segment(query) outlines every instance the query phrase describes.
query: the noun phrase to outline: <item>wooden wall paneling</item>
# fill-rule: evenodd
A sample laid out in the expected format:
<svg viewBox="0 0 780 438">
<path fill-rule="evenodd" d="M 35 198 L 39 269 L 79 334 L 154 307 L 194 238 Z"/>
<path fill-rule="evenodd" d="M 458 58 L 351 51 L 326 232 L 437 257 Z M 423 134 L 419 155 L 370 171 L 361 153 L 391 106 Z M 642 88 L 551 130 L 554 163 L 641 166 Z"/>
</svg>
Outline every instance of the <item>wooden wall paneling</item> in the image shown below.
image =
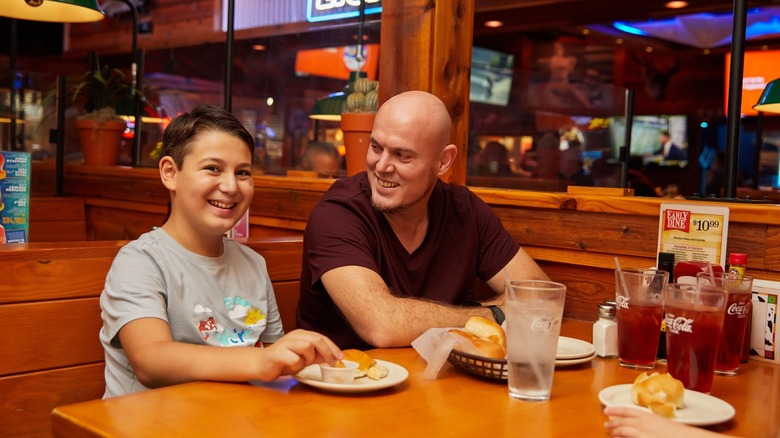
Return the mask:
<svg viewBox="0 0 780 438">
<path fill-rule="evenodd" d="M 737 223 L 730 223 L 728 233 L 729 233 L 726 258 L 730 252 L 739 252 L 748 254 L 748 264 L 752 267 L 762 269 L 766 268 L 766 259 L 765 257 L 768 243 L 767 234 L 768 227 L 766 225 Z M 724 260 L 724 265 L 726 264 L 728 260 Z"/>
<path fill-rule="evenodd" d="M 3 401 L 0 405 L 0 435 L 7 438 L 20 438 L 51 437 L 51 411 L 58 406 L 101 398 L 105 390 L 104 375 L 104 363 L 99 363 L 76 366 L 55 370 L 0 377 L 0 394 L 3 394 Z M 57 391 L 51 390 L 58 387 Z"/>
<path fill-rule="evenodd" d="M 210 0 L 193 0 L 189 1 L 173 0 L 154 0 L 148 15 L 141 15 L 139 19 L 151 21 L 154 25 L 153 33 L 139 35 L 138 44 L 140 49 L 156 49 L 199 44 L 206 42 L 224 41 L 225 37 L 219 30 L 218 21 L 215 17 L 215 10 L 221 2 Z M 129 53 L 132 45 L 132 19 L 128 13 L 120 17 L 108 18 L 100 22 L 67 25 L 69 38 L 65 40 L 65 52 L 76 55 L 83 55 L 90 51 L 96 51 L 101 54 Z"/>
<path fill-rule="evenodd" d="M 253 240 L 244 243 L 262 256 L 267 260 L 269 275 L 273 282 L 282 281 L 300 280 L 303 246 L 303 242 L 301 238 L 277 238 L 260 241 Z"/>
<path fill-rule="evenodd" d="M 87 239 L 86 225 L 86 221 L 30 221 L 29 226 L 28 242 L 82 241 Z"/>
<path fill-rule="evenodd" d="M 300 292 L 300 281 L 292 281 L 290 282 L 282 282 L 274 283 L 274 291 L 284 330 L 286 334 L 297 328 L 296 317 L 296 312 L 299 300 Z"/>
<path fill-rule="evenodd" d="M 597 317 L 597 304 L 607 299 L 615 299 L 615 289 L 614 268 L 608 269 L 596 268 L 585 266 L 577 266 L 566 264 L 541 262 L 540 265 L 552 280 L 566 284 L 567 288 L 566 301 L 564 311 L 564 318 L 570 318 L 589 321 L 595 321 Z"/>
<path fill-rule="evenodd" d="M 251 223 L 249 234 L 251 238 L 260 238 L 283 237 L 303 237 L 303 227 L 299 230 L 284 226 L 276 226 L 266 225 L 262 223 L 259 224 Z"/>
<path fill-rule="evenodd" d="M 600 269 L 600 268 L 615 269 L 615 254 L 599 253 L 590 251 L 572 250 L 551 247 L 523 246 L 524 250 L 534 259 L 538 262 L 549 262 L 582 266 Z M 641 256 L 618 255 L 622 267 L 627 268 L 641 268 L 655 265 L 655 256 Z"/>
<path fill-rule="evenodd" d="M 764 263 L 764 268 L 776 271 L 780 271 L 780 226 L 767 226 L 767 236 L 766 249 Z M 750 265 L 750 258 L 748 261 Z"/>
<path fill-rule="evenodd" d="M 139 169 L 137 174 L 129 173 L 124 173 L 115 176 L 97 173 L 77 172 L 69 173 L 64 180 L 64 192 L 70 195 L 88 198 L 96 198 L 120 200 L 132 202 L 138 204 L 152 204 L 167 205 L 170 195 L 159 179 L 159 173 L 156 169 Z M 154 170 L 154 175 L 148 172 Z"/>
<path fill-rule="evenodd" d="M 307 221 L 312 209 L 322 197 L 324 193 L 311 191 L 256 187 L 250 210 L 254 214 L 270 217 L 276 217 L 284 219 L 300 220 Z"/>
<path fill-rule="evenodd" d="M 29 208 L 30 220 L 35 220 L 50 221 L 54 220 L 83 221 L 85 217 L 84 210 L 84 199 L 76 197 L 31 197 Z"/>
<path fill-rule="evenodd" d="M 64 241 L 81 241 L 86 240 L 86 225 L 84 199 L 77 197 L 66 197 L 32 196 L 29 205 L 29 230 L 28 241 L 35 242 Z"/>
<path fill-rule="evenodd" d="M 132 240 L 156 226 L 162 226 L 167 216 L 167 207 L 158 209 L 158 211 L 136 210 L 129 208 L 119 208 L 98 204 L 87 203 L 87 234 L 89 240 Z"/>
<path fill-rule="evenodd" d="M 0 306 L 0 332 L 5 333 L 0 339 L 0 351 L 3 351 L 3 359 L 0 363 L 0 376 L 29 371 L 42 370 L 58 367 L 102 361 L 104 357 L 103 349 L 97 337 L 102 324 L 98 297 L 58 301 L 48 301 L 33 303 L 7 304 Z M 61 326 L 68 329 L 57 329 Z"/>
<path fill-rule="evenodd" d="M 576 249 L 589 252 L 599 252 L 613 255 L 653 256 L 657 247 L 657 219 L 633 216 L 572 211 L 555 211 L 535 209 L 498 207 L 494 208 L 505 227 L 519 244 L 566 249 Z"/>
<path fill-rule="evenodd" d="M 104 286 L 106 275 L 116 253 L 98 257 L 67 259 L 16 260 L 11 258 L 3 260 L 3 269 L 14 274 L 5 276 L 0 284 L 0 303 L 17 303 L 21 302 L 80 297 L 98 297 Z M 54 322 L 57 316 L 52 315 Z M 64 289 L 63 284 L 69 285 Z"/>
</svg>

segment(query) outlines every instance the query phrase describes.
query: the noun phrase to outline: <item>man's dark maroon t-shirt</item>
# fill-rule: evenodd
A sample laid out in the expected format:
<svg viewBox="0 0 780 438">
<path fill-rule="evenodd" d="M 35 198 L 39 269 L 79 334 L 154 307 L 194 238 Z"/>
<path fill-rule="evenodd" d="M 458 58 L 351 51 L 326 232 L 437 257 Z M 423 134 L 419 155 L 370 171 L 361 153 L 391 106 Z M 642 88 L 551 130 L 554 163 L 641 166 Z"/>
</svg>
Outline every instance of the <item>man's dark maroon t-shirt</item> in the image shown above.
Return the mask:
<svg viewBox="0 0 780 438">
<path fill-rule="evenodd" d="M 370 189 L 366 172 L 335 182 L 312 212 L 305 231 L 300 300 L 296 314 L 299 327 L 325 334 L 341 348 L 373 348 L 358 336 L 322 286 L 321 277 L 326 271 L 343 266 L 360 266 L 378 272 L 394 295 L 418 297 L 449 304 L 459 305 L 471 299 L 477 277 L 485 281 L 493 277 L 512 259 L 519 249 L 492 210 L 466 187 L 437 181 L 428 204 L 429 222 L 427 233 L 420 247 L 410 254 L 397 238 L 383 214 L 376 211 L 370 204 Z"/>
</svg>

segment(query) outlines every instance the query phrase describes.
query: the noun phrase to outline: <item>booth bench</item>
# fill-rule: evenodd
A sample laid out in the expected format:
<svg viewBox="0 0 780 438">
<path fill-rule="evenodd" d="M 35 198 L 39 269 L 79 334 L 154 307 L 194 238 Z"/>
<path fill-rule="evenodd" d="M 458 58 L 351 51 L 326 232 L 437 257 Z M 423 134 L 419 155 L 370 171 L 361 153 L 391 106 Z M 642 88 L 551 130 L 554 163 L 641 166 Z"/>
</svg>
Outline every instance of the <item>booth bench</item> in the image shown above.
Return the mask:
<svg viewBox="0 0 780 438">
<path fill-rule="evenodd" d="M 0 351 L 2 355 L 0 362 L 0 437 L 52 437 L 50 421 L 52 408 L 58 406 L 102 397 L 104 390 L 104 352 L 97 336 L 102 325 L 99 301 L 107 273 L 116 254 L 126 241 L 80 241 L 0 245 L 0 334 Z M 273 285 L 285 331 L 295 328 L 295 311 L 298 303 L 303 241 L 299 238 L 269 239 L 245 242 L 265 258 Z"/>
</svg>

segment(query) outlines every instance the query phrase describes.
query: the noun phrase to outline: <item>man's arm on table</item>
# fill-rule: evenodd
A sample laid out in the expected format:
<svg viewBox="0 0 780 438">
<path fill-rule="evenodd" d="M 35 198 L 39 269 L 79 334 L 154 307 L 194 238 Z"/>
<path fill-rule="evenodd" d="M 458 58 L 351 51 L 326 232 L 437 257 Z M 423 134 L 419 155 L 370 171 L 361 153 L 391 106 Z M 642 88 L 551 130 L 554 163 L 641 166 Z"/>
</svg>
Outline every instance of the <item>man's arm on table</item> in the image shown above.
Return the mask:
<svg viewBox="0 0 780 438">
<path fill-rule="evenodd" d="M 344 266 L 327 271 L 320 279 L 334 302 L 343 313 L 359 336 L 367 342 L 378 348 L 408 346 L 416 338 L 431 327 L 462 327 L 471 316 L 480 316 L 493 320 L 492 312 L 488 308 L 474 307 L 457 307 L 412 297 L 396 297 L 391 294 L 382 278 L 375 272 L 367 268 L 356 266 Z M 549 279 L 546 275 L 521 248 L 505 268 L 510 278 Z M 495 300 L 499 304 L 503 303 L 504 273 L 500 272 L 488 282 L 491 288 L 502 295 Z"/>
</svg>

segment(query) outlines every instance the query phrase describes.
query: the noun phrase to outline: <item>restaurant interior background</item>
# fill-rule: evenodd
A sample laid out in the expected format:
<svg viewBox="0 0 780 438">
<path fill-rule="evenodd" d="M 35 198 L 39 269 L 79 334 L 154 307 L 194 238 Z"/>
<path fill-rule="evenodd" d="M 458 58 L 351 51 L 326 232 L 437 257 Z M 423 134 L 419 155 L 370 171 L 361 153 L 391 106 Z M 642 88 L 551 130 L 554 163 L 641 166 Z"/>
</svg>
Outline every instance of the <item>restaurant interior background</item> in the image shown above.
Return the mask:
<svg viewBox="0 0 780 438">
<path fill-rule="evenodd" d="M 732 3 L 724 1 L 691 1 L 683 9 L 670 9 L 659 1 L 631 2 L 616 8 L 610 1 L 554 0 L 519 4 L 506 0 L 476 0 L 472 58 L 467 185 L 565 192 L 567 185 L 620 186 L 619 147 L 623 144 L 626 110 L 626 90 L 633 90 L 631 167 L 636 166 L 664 196 L 709 194 L 706 184 L 726 146 L 726 91 Z M 233 45 L 232 110 L 257 138 L 257 172 L 282 175 L 300 166 L 302 153 L 309 141 L 323 140 L 344 146 L 338 122 L 309 119 L 315 101 L 344 87 L 355 60 L 357 33 L 363 34 L 364 71 L 381 83 L 388 80 L 377 67 L 381 14 L 366 14 L 362 28 L 358 17 L 306 23 L 306 0 L 283 2 L 257 0 L 236 2 L 236 37 Z M 130 72 L 132 19 L 128 8 L 115 0 L 102 0 L 108 18 L 98 23 L 62 24 L 17 20 L 14 37 L 10 19 L 0 17 L 0 135 L 3 149 L 29 150 L 36 159 L 51 158 L 56 151 L 48 135 L 56 122 L 50 95 L 57 74 L 75 78 L 87 68 L 90 53 L 97 53 L 100 62 Z M 226 79 L 225 6 L 221 0 L 133 0 L 139 8 L 138 46 L 144 50 L 143 87 L 150 122 L 143 124 L 141 166 L 157 166 L 151 155 L 168 119 L 201 103 L 223 104 Z M 738 185 L 768 192 L 778 188 L 779 118 L 751 112 L 757 97 L 744 97 Z M 780 50 L 778 1 L 749 2 L 745 75 L 763 76 L 767 82 L 780 76 Z M 685 148 L 688 160 L 665 162 L 649 156 L 658 148 L 660 131 L 671 131 L 674 142 Z M 80 109 L 67 109 L 65 160 L 80 161 L 80 149 L 75 131 L 68 124 Z M 12 142 L 9 121 L 11 83 L 18 88 L 19 104 L 17 141 Z M 119 164 L 131 164 L 132 130 L 128 127 Z M 770 57 L 766 72 L 751 72 L 760 56 Z M 11 75 L 9 57 L 15 36 L 17 71 Z M 625 27 L 657 35 L 638 35 L 618 30 L 619 22 Z M 629 179 L 640 195 L 653 195 L 640 191 L 638 180 Z M 503 21 L 502 27 L 491 27 L 490 21 Z"/>
</svg>

